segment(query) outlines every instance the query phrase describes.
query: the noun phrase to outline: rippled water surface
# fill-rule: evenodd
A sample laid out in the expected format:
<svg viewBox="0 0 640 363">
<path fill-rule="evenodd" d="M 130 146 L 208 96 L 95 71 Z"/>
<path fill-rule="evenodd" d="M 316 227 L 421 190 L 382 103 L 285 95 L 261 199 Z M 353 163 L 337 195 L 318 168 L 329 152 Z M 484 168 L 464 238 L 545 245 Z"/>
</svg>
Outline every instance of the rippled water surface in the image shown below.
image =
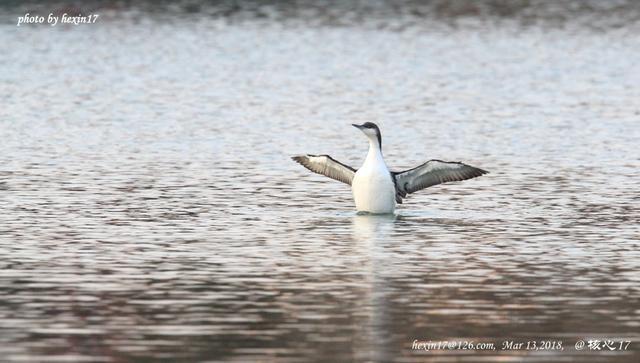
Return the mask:
<svg viewBox="0 0 640 363">
<path fill-rule="evenodd" d="M 133 10 L 101 9 L 99 23 L 75 27 L 14 26 L 15 10 L 5 9 L 0 34 L 0 291 L 0 355 L 3 361 L 193 362 L 210 361 L 500 361 L 638 362 L 640 352 L 640 198 L 638 192 L 640 129 L 640 33 L 635 22 L 601 29 L 567 23 L 556 26 L 522 24 L 504 19 L 455 24 L 398 15 L 381 25 L 344 17 L 341 24 L 306 19 L 228 18 L 199 13 L 153 14 Z M 356 216 L 349 187 L 306 171 L 288 158 L 298 153 L 325 153 L 358 168 L 366 155 L 367 140 L 350 124 L 369 121 L 380 124 L 386 161 L 397 171 L 430 159 L 461 160 L 491 172 L 482 178 L 439 186 L 411 195 L 393 216 Z M 494 342 L 542 339 L 564 341 L 562 352 L 441 350 L 428 352 L 410 349 L 415 340 Z M 631 340 L 628 351 L 580 352 L 573 348 L 578 339 Z"/>
</svg>

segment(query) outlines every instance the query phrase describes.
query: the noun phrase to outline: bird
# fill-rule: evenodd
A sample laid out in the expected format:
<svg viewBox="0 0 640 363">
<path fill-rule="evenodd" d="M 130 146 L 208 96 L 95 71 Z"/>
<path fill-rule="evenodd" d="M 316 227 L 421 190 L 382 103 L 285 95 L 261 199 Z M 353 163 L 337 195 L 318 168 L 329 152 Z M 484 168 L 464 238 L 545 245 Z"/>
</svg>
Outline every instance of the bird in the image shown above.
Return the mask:
<svg viewBox="0 0 640 363">
<path fill-rule="evenodd" d="M 435 159 L 430 160 L 414 168 L 398 172 L 390 171 L 384 160 L 382 150 L 382 136 L 379 128 L 374 122 L 366 122 L 361 125 L 351 124 L 365 134 L 369 141 L 369 149 L 365 160 L 361 167 L 357 170 L 338 161 L 326 154 L 318 155 L 309 154 L 293 156 L 292 159 L 314 173 L 320 174 L 351 186 L 353 196 L 358 213 L 379 214 L 393 214 L 397 204 L 402 204 L 407 195 L 429 187 L 444 183 L 470 179 L 489 173 L 482 169 L 459 162 L 452 162 Z"/>
</svg>

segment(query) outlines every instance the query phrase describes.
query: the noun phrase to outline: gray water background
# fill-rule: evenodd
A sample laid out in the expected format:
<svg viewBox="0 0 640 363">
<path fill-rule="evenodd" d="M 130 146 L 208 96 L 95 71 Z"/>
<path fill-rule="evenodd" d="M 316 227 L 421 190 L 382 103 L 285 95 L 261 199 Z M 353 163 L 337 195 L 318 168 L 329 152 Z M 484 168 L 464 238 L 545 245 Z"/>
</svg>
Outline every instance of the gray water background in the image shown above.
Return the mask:
<svg viewBox="0 0 640 363">
<path fill-rule="evenodd" d="M 569 2 L 559 8 L 550 2 L 498 7 L 488 3 L 434 2 L 377 3 L 259 4 L 147 3 L 137 6 L 118 3 L 71 8 L 49 3 L 2 7 L 0 73 L 0 357 L 8 362 L 382 361 L 519 361 L 638 362 L 640 345 L 640 214 L 638 186 L 640 127 L 640 37 L 637 6 L 632 2 Z M 356 168 L 364 161 L 367 140 L 349 124 L 368 121 L 381 125 L 385 158 L 394 171 L 409 168 L 431 158 L 460 160 L 491 172 L 482 178 L 434 187 L 410 196 L 392 217 L 356 216 L 349 187 L 306 171 L 288 158 L 299 153 L 326 153 Z M 563 340 L 563 352 L 507 351 L 413 351 L 414 339 L 487 341 Z M 21 12 L 47 14 L 51 9 L 100 13 L 97 24 L 76 26 L 14 25 Z M 577 352 L 572 346 L 579 339 L 632 340 L 627 352 Z"/>
</svg>

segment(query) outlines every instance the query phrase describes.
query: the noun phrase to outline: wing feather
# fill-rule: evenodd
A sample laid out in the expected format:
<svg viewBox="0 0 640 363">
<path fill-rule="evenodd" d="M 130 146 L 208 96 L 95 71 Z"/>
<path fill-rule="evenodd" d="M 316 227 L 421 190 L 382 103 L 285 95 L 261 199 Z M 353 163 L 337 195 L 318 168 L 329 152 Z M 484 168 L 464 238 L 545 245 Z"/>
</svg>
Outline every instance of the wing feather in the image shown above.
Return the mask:
<svg viewBox="0 0 640 363">
<path fill-rule="evenodd" d="M 415 168 L 393 174 L 396 181 L 397 193 L 400 197 L 404 197 L 408 194 L 436 185 L 448 182 L 465 180 L 477 177 L 489 172 L 460 162 L 447 162 L 439 160 L 430 160 Z"/>
<path fill-rule="evenodd" d="M 351 185 L 355 174 L 356 170 L 351 167 L 339 162 L 328 155 L 301 155 L 292 157 L 292 159 L 306 168 L 311 171 L 328 177 L 346 184 Z"/>
</svg>

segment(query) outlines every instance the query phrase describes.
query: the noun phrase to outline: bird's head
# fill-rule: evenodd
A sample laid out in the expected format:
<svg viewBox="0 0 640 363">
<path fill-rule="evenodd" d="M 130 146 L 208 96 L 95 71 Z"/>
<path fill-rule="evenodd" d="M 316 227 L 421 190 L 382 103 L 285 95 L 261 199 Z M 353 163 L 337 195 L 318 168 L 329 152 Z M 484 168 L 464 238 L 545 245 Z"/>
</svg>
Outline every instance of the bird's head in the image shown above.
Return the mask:
<svg viewBox="0 0 640 363">
<path fill-rule="evenodd" d="M 381 133 L 378 127 L 375 123 L 370 122 L 366 122 L 362 125 L 352 124 L 352 125 L 360 130 L 368 137 L 371 142 L 375 142 L 381 148 Z"/>
</svg>

